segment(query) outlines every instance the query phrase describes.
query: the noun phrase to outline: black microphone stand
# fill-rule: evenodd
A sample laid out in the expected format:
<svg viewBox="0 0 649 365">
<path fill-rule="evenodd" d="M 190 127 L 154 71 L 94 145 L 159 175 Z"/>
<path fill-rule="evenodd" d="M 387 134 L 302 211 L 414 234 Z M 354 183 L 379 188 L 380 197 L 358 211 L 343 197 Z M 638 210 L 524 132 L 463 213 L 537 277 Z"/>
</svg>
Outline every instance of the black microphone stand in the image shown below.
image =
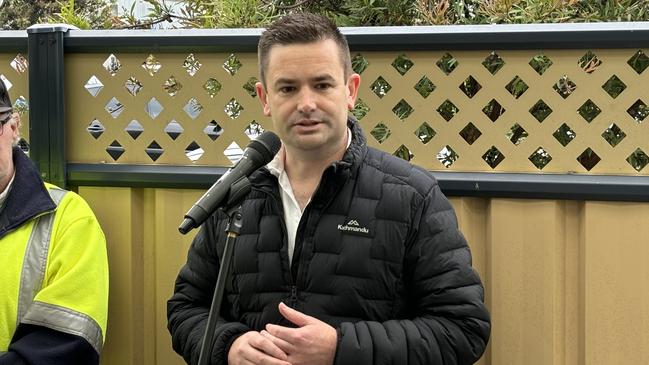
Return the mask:
<svg viewBox="0 0 649 365">
<path fill-rule="evenodd" d="M 240 200 L 247 195 L 251 189 L 251 185 L 247 177 L 243 178 L 235 182 L 230 188 L 228 200 L 224 207 L 219 208 L 225 212 L 229 219 L 225 229 L 227 236 L 217 278 L 213 297 L 198 362 L 199 365 L 209 365 L 211 356 L 212 345 L 214 337 L 214 333 L 219 315 L 226 283 L 234 250 L 234 246 L 241 229 L 243 219 L 241 208 Z"/>
</svg>

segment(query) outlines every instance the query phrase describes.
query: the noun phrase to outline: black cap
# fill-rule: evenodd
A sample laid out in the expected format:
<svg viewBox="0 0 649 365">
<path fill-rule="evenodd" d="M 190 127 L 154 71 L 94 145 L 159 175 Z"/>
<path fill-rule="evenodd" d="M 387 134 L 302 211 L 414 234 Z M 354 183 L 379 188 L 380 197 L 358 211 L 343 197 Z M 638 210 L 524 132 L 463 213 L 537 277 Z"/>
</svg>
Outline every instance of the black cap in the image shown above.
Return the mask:
<svg viewBox="0 0 649 365">
<path fill-rule="evenodd" d="M 8 91 L 3 81 L 0 78 L 0 116 L 1 116 L 7 113 L 11 113 L 13 110 Z"/>
</svg>

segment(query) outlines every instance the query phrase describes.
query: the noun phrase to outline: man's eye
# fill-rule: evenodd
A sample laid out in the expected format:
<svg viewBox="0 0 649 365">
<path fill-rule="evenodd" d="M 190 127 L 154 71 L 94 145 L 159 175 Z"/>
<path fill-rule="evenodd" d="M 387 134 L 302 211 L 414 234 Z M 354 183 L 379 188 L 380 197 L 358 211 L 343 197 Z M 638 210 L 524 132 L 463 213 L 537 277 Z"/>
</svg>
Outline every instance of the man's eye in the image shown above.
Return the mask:
<svg viewBox="0 0 649 365">
<path fill-rule="evenodd" d="M 316 87 L 317 89 L 321 89 L 323 90 L 327 89 L 331 87 L 331 84 L 325 83 L 319 83 L 321 84 L 317 84 Z"/>
<path fill-rule="evenodd" d="M 289 93 L 294 91 L 295 89 L 295 87 L 289 86 L 279 87 L 279 92 L 284 93 Z"/>
</svg>

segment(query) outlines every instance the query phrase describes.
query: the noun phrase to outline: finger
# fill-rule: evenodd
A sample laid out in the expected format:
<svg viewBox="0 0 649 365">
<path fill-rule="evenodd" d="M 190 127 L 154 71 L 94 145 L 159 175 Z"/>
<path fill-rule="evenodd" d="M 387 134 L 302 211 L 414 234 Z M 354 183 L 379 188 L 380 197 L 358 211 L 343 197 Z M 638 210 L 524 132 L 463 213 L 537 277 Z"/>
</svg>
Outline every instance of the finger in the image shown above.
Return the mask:
<svg viewBox="0 0 649 365">
<path fill-rule="evenodd" d="M 306 325 L 315 323 L 320 321 L 294 309 L 284 304 L 285 303 L 280 302 L 279 307 L 279 311 L 282 316 L 291 322 L 299 327 L 302 327 Z"/>
<path fill-rule="evenodd" d="M 249 343 L 253 348 L 273 357 L 280 360 L 287 360 L 288 358 L 287 354 L 277 345 L 270 339 L 262 335 L 252 337 Z"/>
<path fill-rule="evenodd" d="M 296 331 L 299 330 L 295 328 L 291 328 L 273 324 L 267 324 L 266 329 L 271 335 L 283 340 L 289 343 L 295 343 L 296 335 L 297 337 Z"/>
<path fill-rule="evenodd" d="M 293 345 L 290 343 L 281 338 L 274 336 L 265 330 L 261 330 L 261 335 L 267 338 L 271 341 L 277 346 L 285 353 L 288 354 L 292 353 L 295 349 Z"/>
</svg>

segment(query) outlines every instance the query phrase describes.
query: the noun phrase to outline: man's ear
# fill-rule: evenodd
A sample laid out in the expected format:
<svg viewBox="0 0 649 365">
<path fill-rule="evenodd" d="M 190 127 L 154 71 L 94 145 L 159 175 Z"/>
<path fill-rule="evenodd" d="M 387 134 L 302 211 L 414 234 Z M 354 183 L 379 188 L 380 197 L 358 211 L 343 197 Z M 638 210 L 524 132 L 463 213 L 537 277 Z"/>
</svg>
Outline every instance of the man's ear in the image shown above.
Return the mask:
<svg viewBox="0 0 649 365">
<path fill-rule="evenodd" d="M 351 110 L 354 108 L 357 97 L 361 79 L 359 74 L 353 73 L 348 77 L 346 86 L 347 88 L 347 95 L 348 109 Z"/>
<path fill-rule="evenodd" d="M 261 104 L 263 108 L 263 112 L 265 116 L 271 116 L 271 111 L 268 102 L 267 98 L 267 94 L 263 85 L 261 82 L 257 82 L 255 85 L 256 92 L 259 98 Z"/>
</svg>

